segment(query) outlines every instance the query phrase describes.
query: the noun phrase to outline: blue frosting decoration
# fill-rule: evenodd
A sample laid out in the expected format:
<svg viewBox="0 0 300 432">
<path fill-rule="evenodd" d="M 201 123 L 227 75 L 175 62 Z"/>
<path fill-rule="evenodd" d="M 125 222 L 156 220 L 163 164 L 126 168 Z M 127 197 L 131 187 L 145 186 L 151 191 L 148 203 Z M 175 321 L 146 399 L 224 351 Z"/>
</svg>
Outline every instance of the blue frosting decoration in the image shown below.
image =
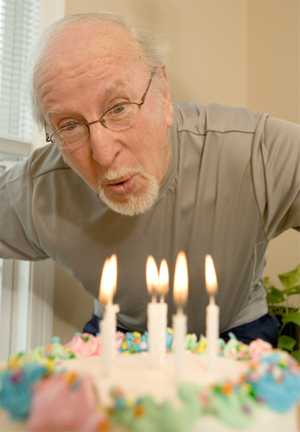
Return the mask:
<svg viewBox="0 0 300 432">
<path fill-rule="evenodd" d="M 138 353 L 148 351 L 148 340 L 149 336 L 147 330 L 145 333 L 133 332 L 128 332 L 124 334 L 124 338 L 122 342 L 120 347 L 120 351 L 123 352 Z M 173 343 L 173 333 L 171 329 L 167 329 L 166 334 L 166 345 L 167 351 L 171 351 Z"/>
<path fill-rule="evenodd" d="M 280 352 L 275 352 L 260 359 L 259 375 L 261 374 L 258 380 L 257 378 L 249 379 L 252 385 L 255 393 L 258 398 L 263 400 L 270 408 L 278 412 L 285 412 L 292 408 L 297 402 L 300 402 L 300 376 L 298 367 L 295 364 L 290 367 L 290 363 L 294 361 L 284 353 Z M 293 371 L 293 366 L 296 368 Z"/>
<path fill-rule="evenodd" d="M 6 410 L 10 415 L 12 419 L 22 421 L 28 417 L 31 405 L 33 384 L 38 381 L 47 374 L 47 369 L 43 366 L 37 363 L 25 364 L 22 368 L 14 369 L 7 369 L 0 372 L 0 407 Z"/>
</svg>

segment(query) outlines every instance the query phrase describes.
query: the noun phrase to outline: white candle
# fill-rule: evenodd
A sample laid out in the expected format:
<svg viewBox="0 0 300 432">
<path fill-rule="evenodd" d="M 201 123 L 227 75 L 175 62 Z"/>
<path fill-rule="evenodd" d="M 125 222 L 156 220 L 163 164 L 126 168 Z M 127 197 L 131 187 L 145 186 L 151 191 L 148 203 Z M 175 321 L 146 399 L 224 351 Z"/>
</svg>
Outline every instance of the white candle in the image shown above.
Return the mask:
<svg viewBox="0 0 300 432">
<path fill-rule="evenodd" d="M 111 370 L 117 350 L 116 345 L 116 326 L 117 324 L 116 315 L 119 310 L 118 305 L 112 304 L 108 304 L 105 306 L 104 317 L 101 324 L 101 330 L 103 346 L 103 350 L 102 354 L 103 362 L 105 368 L 108 372 Z"/>
<path fill-rule="evenodd" d="M 105 368 L 108 373 L 111 371 L 117 350 L 116 345 L 116 327 L 117 323 L 116 319 L 116 315 L 119 310 L 119 306 L 112 303 L 116 289 L 117 273 L 117 260 L 115 255 L 105 261 L 102 273 L 99 292 L 99 301 L 105 305 L 104 316 L 100 324 L 101 328 L 102 350 L 102 360 Z"/>
<path fill-rule="evenodd" d="M 186 255 L 181 251 L 177 257 L 175 269 L 174 282 L 174 300 L 177 306 L 177 312 L 173 319 L 174 343 L 175 367 L 175 372 L 177 380 L 181 380 L 185 367 L 185 349 L 187 326 L 187 319 L 183 311 L 183 307 L 186 302 L 188 291 L 188 275 Z"/>
<path fill-rule="evenodd" d="M 159 274 L 159 283 L 157 289 L 158 295 L 160 296 L 160 300 L 158 304 L 158 317 L 160 330 L 159 331 L 159 349 L 161 360 L 163 361 L 165 357 L 166 353 L 166 343 L 167 321 L 167 315 L 168 307 L 165 301 L 165 296 L 167 295 L 169 287 L 169 273 L 167 264 L 166 260 L 162 260 L 160 267 Z"/>
<path fill-rule="evenodd" d="M 212 364 L 218 355 L 219 348 L 218 344 L 219 332 L 219 307 L 215 303 L 215 294 L 217 291 L 217 279 L 213 261 L 210 255 L 207 255 L 205 259 L 205 268 L 206 288 L 209 295 L 209 303 L 206 309 L 206 326 L 207 348 L 207 352 L 209 360 L 209 364 Z"/>
<path fill-rule="evenodd" d="M 169 281 L 169 276 L 167 264 L 165 260 L 162 261 L 159 273 L 153 256 L 149 256 L 147 262 L 146 270 L 147 288 L 152 298 L 147 308 L 148 322 L 148 340 L 151 365 L 154 367 L 160 367 L 165 358 L 166 350 L 167 313 L 167 305 L 164 300 L 164 297 L 168 291 Z M 157 296 L 160 296 L 160 302 L 157 301 Z"/>
<path fill-rule="evenodd" d="M 175 358 L 175 369 L 176 377 L 179 381 L 181 379 L 183 372 L 184 368 L 185 344 L 187 328 L 187 321 L 186 316 L 183 312 L 182 309 L 178 309 L 176 314 L 173 317 L 174 344 Z"/>
<path fill-rule="evenodd" d="M 147 310 L 147 316 L 148 338 L 148 347 L 151 365 L 151 366 L 155 366 L 158 362 L 158 360 L 157 360 L 159 356 L 158 352 L 158 340 L 157 317 L 157 311 L 156 304 L 153 299 L 148 305 Z"/>
<path fill-rule="evenodd" d="M 154 367 L 159 363 L 158 336 L 157 305 L 157 288 L 159 281 L 158 270 L 154 258 L 150 255 L 147 260 L 146 267 L 146 279 L 147 287 L 148 291 L 151 296 L 151 301 L 147 307 L 147 317 L 148 339 L 148 349 L 150 357 L 151 366 Z"/>
</svg>

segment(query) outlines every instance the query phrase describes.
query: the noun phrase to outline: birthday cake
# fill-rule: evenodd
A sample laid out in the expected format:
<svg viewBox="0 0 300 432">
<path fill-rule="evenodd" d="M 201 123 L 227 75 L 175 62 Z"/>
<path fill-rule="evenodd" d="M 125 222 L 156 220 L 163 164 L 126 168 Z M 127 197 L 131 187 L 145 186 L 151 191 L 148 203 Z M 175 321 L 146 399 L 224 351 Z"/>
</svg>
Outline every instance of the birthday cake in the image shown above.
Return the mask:
<svg viewBox="0 0 300 432">
<path fill-rule="evenodd" d="M 292 432 L 297 432 L 297 407 L 300 401 L 300 368 L 296 361 L 285 352 L 274 350 L 268 343 L 258 340 L 248 346 L 237 341 L 234 337 L 227 343 L 219 339 L 219 355 L 213 363 L 208 362 L 205 337 L 198 340 L 193 334 L 186 337 L 187 350 L 181 375 L 177 377 L 174 358 L 172 332 L 168 331 L 166 339 L 168 353 L 159 368 L 153 366 L 147 349 L 148 343 L 147 334 L 141 335 L 137 333 L 117 334 L 118 353 L 108 373 L 101 358 L 102 348 L 101 338 L 88 335 L 75 335 L 67 345 L 61 345 L 57 339 L 50 344 L 28 353 L 20 353 L 10 358 L 0 371 L 0 430 L 4 432 L 71 432 L 128 431 L 145 432 L 149 431 L 176 432 L 225 432 L 239 430 L 258 432 L 266 430 Z"/>
</svg>

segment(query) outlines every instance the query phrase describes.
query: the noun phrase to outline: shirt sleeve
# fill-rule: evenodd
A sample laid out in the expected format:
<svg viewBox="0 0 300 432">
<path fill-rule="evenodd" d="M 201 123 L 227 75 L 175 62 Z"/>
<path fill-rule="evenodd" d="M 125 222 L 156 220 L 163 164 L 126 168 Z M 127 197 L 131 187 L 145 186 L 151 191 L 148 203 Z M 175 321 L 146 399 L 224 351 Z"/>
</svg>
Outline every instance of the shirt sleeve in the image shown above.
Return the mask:
<svg viewBox="0 0 300 432">
<path fill-rule="evenodd" d="M 300 125 L 267 116 L 263 116 L 258 125 L 253 144 L 252 159 L 252 172 L 255 191 L 258 204 L 263 221 L 266 237 L 269 240 L 275 237 L 287 229 L 292 228 L 300 231 Z"/>
<path fill-rule="evenodd" d="M 13 167 L 5 172 L 0 177 L 0 258 L 8 258 L 28 260 L 38 260 L 47 258 L 47 255 L 40 249 L 32 218 L 32 182 L 30 174 L 30 160 L 17 164 Z"/>
</svg>

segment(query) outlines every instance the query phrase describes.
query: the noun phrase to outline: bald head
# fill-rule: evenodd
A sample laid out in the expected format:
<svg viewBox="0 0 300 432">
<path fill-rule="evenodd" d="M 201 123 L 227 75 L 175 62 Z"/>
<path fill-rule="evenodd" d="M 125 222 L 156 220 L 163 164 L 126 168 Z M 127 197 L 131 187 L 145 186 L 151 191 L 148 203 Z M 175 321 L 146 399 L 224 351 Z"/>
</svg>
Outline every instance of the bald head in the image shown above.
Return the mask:
<svg viewBox="0 0 300 432">
<path fill-rule="evenodd" d="M 117 23 L 111 22 L 84 21 L 80 21 L 71 23 L 61 28 L 50 38 L 41 55 L 38 67 L 40 69 L 44 67 L 44 62 L 48 62 L 47 67 L 52 64 L 61 64 L 70 59 L 85 61 L 85 59 L 93 55 L 98 58 L 115 57 L 116 61 L 127 58 L 133 61 L 144 61 L 146 64 L 146 59 L 141 47 L 128 31 L 127 29 Z"/>
<path fill-rule="evenodd" d="M 47 93 L 49 87 L 56 84 L 52 81 L 61 75 L 72 79 L 72 75 L 77 76 L 81 74 L 81 65 L 90 64 L 89 74 L 99 73 L 99 66 L 103 65 L 105 71 L 105 66 L 111 62 L 122 65 L 130 64 L 135 65 L 142 63 L 149 68 L 162 65 L 162 55 L 149 36 L 143 32 L 138 32 L 129 26 L 119 17 L 109 14 L 83 14 L 66 17 L 50 27 L 44 36 L 39 54 L 34 68 L 33 79 L 33 109 L 36 120 L 39 124 L 44 124 L 44 115 L 41 100 L 43 94 Z M 45 77 L 47 81 L 47 86 L 42 88 Z"/>
</svg>

